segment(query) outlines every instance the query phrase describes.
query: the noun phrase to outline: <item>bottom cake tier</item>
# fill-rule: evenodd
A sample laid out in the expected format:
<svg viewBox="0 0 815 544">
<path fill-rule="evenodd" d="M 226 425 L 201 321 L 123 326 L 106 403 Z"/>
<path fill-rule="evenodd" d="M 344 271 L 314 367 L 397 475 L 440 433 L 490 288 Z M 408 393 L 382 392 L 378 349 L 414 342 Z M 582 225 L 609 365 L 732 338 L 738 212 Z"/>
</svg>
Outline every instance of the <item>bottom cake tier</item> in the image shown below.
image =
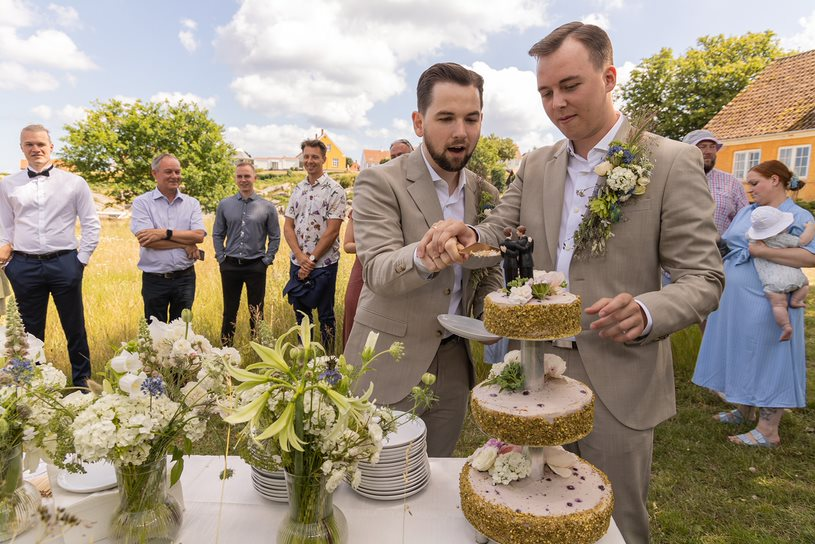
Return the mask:
<svg viewBox="0 0 815 544">
<path fill-rule="evenodd" d="M 490 473 L 473 470 L 469 463 L 465 464 L 460 475 L 460 494 L 462 511 L 474 528 L 500 544 L 557 544 L 561 543 L 578 544 L 589 544 L 597 542 L 608 530 L 614 502 L 610 483 L 605 475 L 588 462 L 580 459 L 572 470 L 572 477 L 564 478 L 556 475 L 546 467 L 542 480 L 527 478 L 505 485 L 494 485 Z"/>
</svg>

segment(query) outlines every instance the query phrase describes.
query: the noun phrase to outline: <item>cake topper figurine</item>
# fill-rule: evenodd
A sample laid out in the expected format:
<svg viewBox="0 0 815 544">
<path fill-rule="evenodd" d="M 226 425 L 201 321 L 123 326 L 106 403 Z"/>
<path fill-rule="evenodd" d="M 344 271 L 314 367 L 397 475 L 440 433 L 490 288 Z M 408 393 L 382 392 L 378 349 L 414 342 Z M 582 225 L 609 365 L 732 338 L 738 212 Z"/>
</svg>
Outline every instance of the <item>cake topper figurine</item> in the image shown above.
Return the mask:
<svg viewBox="0 0 815 544">
<path fill-rule="evenodd" d="M 532 279 L 534 266 L 532 253 L 534 246 L 534 242 L 532 238 L 526 235 L 526 226 L 520 225 L 517 230 L 518 234 L 518 239 L 516 243 L 518 250 L 518 262 L 520 277 L 528 278 Z"/>
<path fill-rule="evenodd" d="M 508 227 L 504 229 L 505 239 L 499 245 L 503 260 L 503 268 L 505 280 L 505 286 L 509 288 L 509 283 L 519 277 L 519 250 L 517 241 L 512 240 L 512 229 Z"/>
</svg>

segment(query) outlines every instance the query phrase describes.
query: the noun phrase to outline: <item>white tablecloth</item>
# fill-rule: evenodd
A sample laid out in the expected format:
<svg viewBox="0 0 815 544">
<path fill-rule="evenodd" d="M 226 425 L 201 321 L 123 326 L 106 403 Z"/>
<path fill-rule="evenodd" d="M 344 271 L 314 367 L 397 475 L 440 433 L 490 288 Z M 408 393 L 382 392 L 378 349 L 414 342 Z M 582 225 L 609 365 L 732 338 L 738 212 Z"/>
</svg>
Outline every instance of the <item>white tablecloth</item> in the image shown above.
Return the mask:
<svg viewBox="0 0 815 544">
<path fill-rule="evenodd" d="M 464 462 L 463 458 L 434 458 L 430 460 L 431 477 L 429 486 L 418 494 L 403 500 L 389 501 L 374 501 L 360 496 L 344 484 L 335 492 L 334 501 L 348 519 L 350 544 L 471 544 L 475 542 L 475 533 L 461 512 L 458 491 L 458 476 Z M 232 478 L 222 482 L 219 478 L 224 462 L 223 457 L 194 456 L 187 459 L 181 481 L 186 509 L 179 541 L 188 544 L 214 543 L 233 544 L 274 543 L 279 522 L 286 513 L 288 505 L 264 500 L 252 487 L 250 468 L 238 457 L 229 457 L 228 464 L 234 471 Z M 61 506 L 76 503 L 85 496 L 67 493 L 55 487 L 55 502 Z M 625 544 L 613 520 L 609 532 L 598 544 Z"/>
</svg>

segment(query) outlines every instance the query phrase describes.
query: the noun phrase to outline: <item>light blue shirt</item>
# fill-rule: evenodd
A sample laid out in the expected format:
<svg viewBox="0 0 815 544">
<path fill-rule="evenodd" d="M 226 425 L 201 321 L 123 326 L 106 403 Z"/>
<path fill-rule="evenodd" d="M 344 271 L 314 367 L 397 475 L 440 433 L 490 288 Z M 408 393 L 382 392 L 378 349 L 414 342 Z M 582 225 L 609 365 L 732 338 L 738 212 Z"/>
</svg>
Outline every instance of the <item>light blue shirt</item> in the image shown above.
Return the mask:
<svg viewBox="0 0 815 544">
<path fill-rule="evenodd" d="M 193 197 L 179 192 L 171 203 L 157 188 L 138 197 L 132 202 L 131 215 L 131 231 L 134 235 L 141 230 L 153 228 L 179 230 L 200 230 L 205 231 L 200 203 Z M 144 272 L 165 273 L 186 269 L 194 264 L 194 260 L 190 259 L 183 248 L 179 248 L 160 250 L 141 247 L 138 268 Z"/>
</svg>

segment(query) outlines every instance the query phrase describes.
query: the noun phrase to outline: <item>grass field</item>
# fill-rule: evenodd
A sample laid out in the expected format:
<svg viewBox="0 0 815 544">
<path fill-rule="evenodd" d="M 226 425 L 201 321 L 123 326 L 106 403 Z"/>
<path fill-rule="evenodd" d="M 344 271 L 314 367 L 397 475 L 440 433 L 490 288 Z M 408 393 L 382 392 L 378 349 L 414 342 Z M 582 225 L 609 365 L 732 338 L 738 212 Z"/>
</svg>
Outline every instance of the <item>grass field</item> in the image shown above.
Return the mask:
<svg viewBox="0 0 815 544">
<path fill-rule="evenodd" d="M 809 407 L 784 415 L 781 431 L 783 444 L 773 451 L 739 447 L 725 441 L 732 429 L 714 422 L 710 416 L 726 407 L 715 395 L 690 383 L 700 338 L 697 327 L 673 335 L 677 390 L 678 415 L 657 428 L 652 482 L 649 505 L 652 516 L 653 543 L 662 544 L 728 544 L 815 543 L 815 401 L 815 375 L 811 362 L 815 357 L 815 337 L 807 338 Z M 140 274 L 137 269 L 138 247 L 125 222 L 103 222 L 101 243 L 85 273 L 84 291 L 85 309 L 93 367 L 99 370 L 122 342 L 134 336 L 142 310 Z M 194 309 L 194 330 L 216 340 L 219 336 L 222 307 L 220 279 L 210 238 L 204 244 L 207 260 L 197 265 L 197 292 Z M 291 308 L 280 293 L 288 277 L 288 251 L 284 241 L 267 280 L 266 318 L 278 334 L 295 322 Z M 50 360 L 67 371 L 68 364 L 64 338 L 53 305 L 49 311 L 46 348 Z M 347 279 L 354 258 L 344 255 L 339 268 L 336 304 L 338 327 L 342 327 L 342 309 Z M 467 455 L 486 438 L 469 420 L 455 454 Z M 248 341 L 248 315 L 243 302 L 235 344 Z M 212 439 L 198 446 L 199 453 L 218 453 L 223 451 L 219 433 L 211 433 Z M 807 313 L 807 330 L 815 332 L 815 297 L 810 297 Z M 747 425 L 738 429 L 739 433 L 750 429 Z"/>
</svg>

